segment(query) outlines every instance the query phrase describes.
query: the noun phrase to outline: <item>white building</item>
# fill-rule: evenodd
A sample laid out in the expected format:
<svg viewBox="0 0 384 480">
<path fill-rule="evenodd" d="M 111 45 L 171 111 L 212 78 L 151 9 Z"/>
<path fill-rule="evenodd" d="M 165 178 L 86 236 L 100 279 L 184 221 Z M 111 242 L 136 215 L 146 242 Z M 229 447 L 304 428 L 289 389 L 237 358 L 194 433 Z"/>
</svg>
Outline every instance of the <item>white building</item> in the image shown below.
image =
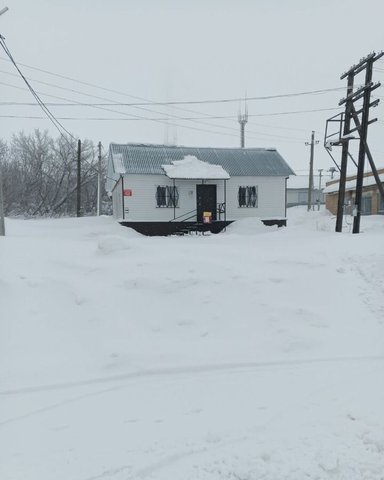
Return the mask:
<svg viewBox="0 0 384 480">
<path fill-rule="evenodd" d="M 143 233 L 150 234 L 167 234 L 189 226 L 200 230 L 207 229 L 217 232 L 233 221 L 248 217 L 259 217 L 267 224 L 286 225 L 286 178 L 294 174 L 290 167 L 275 149 L 246 148 L 201 148 L 135 144 L 116 144 L 112 143 L 109 148 L 107 191 L 111 192 L 113 203 L 113 214 L 118 221 Z"/>
<path fill-rule="evenodd" d="M 308 205 L 309 175 L 296 175 L 294 176 L 290 176 L 287 183 L 287 207 L 302 205 Z M 311 197 L 312 205 L 323 204 L 325 203 L 325 196 L 323 191 L 326 183 L 331 177 L 328 175 L 322 175 L 322 178 L 318 175 L 313 175 L 313 187 Z"/>
</svg>

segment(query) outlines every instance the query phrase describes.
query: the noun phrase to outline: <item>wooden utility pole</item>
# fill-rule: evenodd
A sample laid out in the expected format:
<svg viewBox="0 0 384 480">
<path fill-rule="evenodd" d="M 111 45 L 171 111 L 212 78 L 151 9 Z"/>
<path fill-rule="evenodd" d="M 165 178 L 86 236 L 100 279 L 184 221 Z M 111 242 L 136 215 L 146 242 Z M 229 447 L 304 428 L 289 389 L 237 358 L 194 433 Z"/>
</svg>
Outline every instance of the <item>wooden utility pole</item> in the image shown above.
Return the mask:
<svg viewBox="0 0 384 480">
<path fill-rule="evenodd" d="M 347 77 L 347 92 L 344 119 L 343 136 L 345 139 L 342 145 L 342 149 L 340 169 L 339 191 L 338 196 L 338 202 L 336 223 L 335 232 L 342 232 L 345 197 L 345 189 L 347 173 L 347 165 L 349 149 L 349 141 L 347 138 L 350 132 L 351 116 L 353 105 L 353 99 L 354 73 L 350 72 Z"/>
<path fill-rule="evenodd" d="M 307 210 L 310 211 L 312 207 L 313 197 L 312 199 L 313 187 L 313 177 L 314 155 L 314 146 L 320 142 L 316 141 L 315 140 L 315 131 L 312 131 L 311 138 L 311 142 L 306 142 L 305 145 L 310 145 L 310 159 L 309 176 L 308 195 Z"/>
<path fill-rule="evenodd" d="M 360 138 L 356 184 L 355 199 L 356 214 L 354 217 L 352 233 L 360 233 L 360 223 L 362 199 L 362 194 L 366 148 L 366 144 L 369 121 L 369 112 L 370 102 L 371 88 L 366 88 L 364 92 L 363 101 L 361 127 L 359 132 Z M 370 85 L 372 81 L 373 59 L 369 59 L 366 64 L 365 81 L 366 86 Z"/>
<path fill-rule="evenodd" d="M 378 120 L 377 118 L 369 120 L 369 109 L 378 106 L 379 99 L 371 101 L 371 92 L 380 86 L 380 82 L 373 84 L 372 79 L 373 64 L 384 55 L 384 51 L 378 54 L 374 52 L 361 59 L 358 64 L 354 65 L 339 78 L 343 79 L 347 78 L 347 96 L 339 101 L 339 106 L 345 105 L 345 112 L 337 115 L 327 120 L 327 124 L 324 145 L 334 161 L 340 172 L 336 226 L 336 232 L 342 232 L 345 197 L 347 166 L 349 156 L 357 168 L 353 227 L 353 233 L 359 233 L 361 212 L 365 157 L 367 156 L 380 193 L 384 195 L 384 190 L 367 143 L 368 126 Z M 358 163 L 355 162 L 349 150 L 350 140 L 355 139 L 354 132 L 358 132 L 359 138 L 359 144 Z M 330 152 L 332 146 L 342 145 L 341 164 L 339 168 Z M 334 140 L 335 132 L 327 136 L 329 122 L 339 122 L 339 139 Z M 365 71 L 365 84 L 354 91 L 354 80 L 357 75 Z M 356 109 L 354 104 L 363 98 L 363 106 Z M 351 120 L 356 124 L 352 129 Z M 361 122 L 358 116 L 361 115 Z"/>
<path fill-rule="evenodd" d="M 100 216 L 101 212 L 101 196 L 102 198 L 101 191 L 101 175 L 102 171 L 101 154 L 101 149 L 102 145 L 100 141 L 99 140 L 98 147 L 98 175 L 97 196 L 97 216 Z"/>
<path fill-rule="evenodd" d="M 81 141 L 79 138 L 78 142 L 77 157 L 77 196 L 76 209 L 76 213 L 77 217 L 81 217 Z"/>
<path fill-rule="evenodd" d="M 318 211 L 320 210 L 321 196 L 321 189 L 322 177 L 322 173 L 323 169 L 318 169 L 319 175 L 319 179 L 318 196 Z"/>
</svg>

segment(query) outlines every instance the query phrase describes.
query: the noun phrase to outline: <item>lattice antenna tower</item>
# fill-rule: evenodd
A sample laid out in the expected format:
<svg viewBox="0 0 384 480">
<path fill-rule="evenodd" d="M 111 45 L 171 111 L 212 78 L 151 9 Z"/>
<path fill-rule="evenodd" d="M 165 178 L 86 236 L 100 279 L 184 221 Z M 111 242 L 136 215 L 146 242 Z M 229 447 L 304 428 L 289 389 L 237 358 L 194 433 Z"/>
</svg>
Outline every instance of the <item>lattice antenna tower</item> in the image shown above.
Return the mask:
<svg viewBox="0 0 384 480">
<path fill-rule="evenodd" d="M 244 112 L 242 112 L 241 106 L 240 104 L 238 115 L 238 121 L 240 125 L 240 144 L 241 148 L 245 148 L 245 125 L 247 124 L 248 120 L 248 109 L 246 100 L 245 96 L 244 103 Z"/>
</svg>

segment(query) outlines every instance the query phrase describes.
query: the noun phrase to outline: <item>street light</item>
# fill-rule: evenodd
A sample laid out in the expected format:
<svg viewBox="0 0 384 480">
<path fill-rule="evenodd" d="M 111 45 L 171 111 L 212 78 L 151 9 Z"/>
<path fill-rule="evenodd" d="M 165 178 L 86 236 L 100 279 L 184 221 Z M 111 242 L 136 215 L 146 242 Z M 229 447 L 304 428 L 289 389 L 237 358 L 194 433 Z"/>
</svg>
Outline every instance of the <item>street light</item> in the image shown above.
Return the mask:
<svg viewBox="0 0 384 480">
<path fill-rule="evenodd" d="M 3 190 L 3 183 L 1 169 L 0 170 L 0 236 L 5 236 L 5 228 L 4 211 Z M 0 16 L 8 11 L 8 7 L 4 7 L 4 8 L 0 10 Z"/>
</svg>

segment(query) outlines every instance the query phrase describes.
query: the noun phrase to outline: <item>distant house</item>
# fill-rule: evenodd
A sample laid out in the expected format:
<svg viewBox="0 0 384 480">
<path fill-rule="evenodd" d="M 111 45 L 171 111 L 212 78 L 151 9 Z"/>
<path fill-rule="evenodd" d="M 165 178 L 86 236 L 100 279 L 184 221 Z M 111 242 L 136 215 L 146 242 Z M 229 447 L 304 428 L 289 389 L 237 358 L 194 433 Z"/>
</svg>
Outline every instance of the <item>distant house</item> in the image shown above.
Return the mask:
<svg viewBox="0 0 384 480">
<path fill-rule="evenodd" d="M 380 194 L 374 177 L 372 172 L 364 173 L 361 210 L 361 215 L 384 214 L 384 199 Z M 324 191 L 326 196 L 326 207 L 332 214 L 337 215 L 339 179 L 335 179 L 335 180 L 327 182 L 326 187 Z M 344 202 L 346 213 L 351 214 L 355 203 L 356 175 L 346 177 L 345 201 Z M 378 172 L 381 181 L 384 185 L 384 168 L 380 168 Z"/>
<path fill-rule="evenodd" d="M 308 205 L 309 175 L 296 175 L 294 176 L 290 176 L 287 183 L 287 207 L 303 205 Z M 319 190 L 320 177 L 314 174 L 313 178 L 312 201 L 312 205 L 323 204 L 325 203 L 325 196 L 323 190 L 323 188 L 329 176 L 322 176 L 321 181 L 321 187 Z"/>
<path fill-rule="evenodd" d="M 119 144 L 111 143 L 109 148 L 107 189 L 112 197 L 114 217 L 121 223 L 146 234 L 168 234 L 186 228 L 206 229 L 217 232 L 233 221 L 248 217 L 259 217 L 267 224 L 286 225 L 286 178 L 294 173 L 287 163 L 275 149 L 247 148 L 201 148 L 138 144 Z"/>
</svg>

